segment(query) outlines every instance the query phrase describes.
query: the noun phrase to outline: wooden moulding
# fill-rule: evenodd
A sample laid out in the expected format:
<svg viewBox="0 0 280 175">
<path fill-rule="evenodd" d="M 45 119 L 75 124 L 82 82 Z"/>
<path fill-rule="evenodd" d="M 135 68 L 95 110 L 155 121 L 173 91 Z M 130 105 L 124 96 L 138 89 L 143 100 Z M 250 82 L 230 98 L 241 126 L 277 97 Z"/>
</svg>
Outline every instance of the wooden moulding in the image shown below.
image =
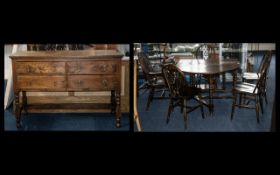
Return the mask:
<svg viewBox="0 0 280 175">
<path fill-rule="evenodd" d="M 28 105 L 28 109 L 77 109 L 108 109 L 110 106 L 110 104 L 106 104 L 100 103 L 96 104 L 90 103 L 86 104 L 74 103 L 68 103 L 64 104 L 34 104 Z"/>
</svg>

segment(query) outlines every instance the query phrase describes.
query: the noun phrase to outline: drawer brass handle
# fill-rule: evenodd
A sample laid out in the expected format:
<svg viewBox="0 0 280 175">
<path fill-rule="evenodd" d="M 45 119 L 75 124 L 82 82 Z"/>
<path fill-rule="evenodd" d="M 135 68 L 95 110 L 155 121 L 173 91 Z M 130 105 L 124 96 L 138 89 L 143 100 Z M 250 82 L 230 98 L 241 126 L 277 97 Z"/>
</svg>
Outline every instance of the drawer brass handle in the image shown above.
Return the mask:
<svg viewBox="0 0 280 175">
<path fill-rule="evenodd" d="M 41 73 L 47 70 L 46 69 L 45 67 L 44 67 L 38 67 L 38 68 Z"/>
<path fill-rule="evenodd" d="M 105 65 L 101 65 L 100 68 L 101 72 L 106 72 L 107 70 L 107 65 L 103 64 Z"/>
<path fill-rule="evenodd" d="M 29 66 L 27 66 L 27 72 L 30 73 L 31 71 L 31 67 Z"/>
<path fill-rule="evenodd" d="M 57 82 L 55 80 L 54 82 L 54 87 L 58 86 L 57 85 Z"/>
</svg>

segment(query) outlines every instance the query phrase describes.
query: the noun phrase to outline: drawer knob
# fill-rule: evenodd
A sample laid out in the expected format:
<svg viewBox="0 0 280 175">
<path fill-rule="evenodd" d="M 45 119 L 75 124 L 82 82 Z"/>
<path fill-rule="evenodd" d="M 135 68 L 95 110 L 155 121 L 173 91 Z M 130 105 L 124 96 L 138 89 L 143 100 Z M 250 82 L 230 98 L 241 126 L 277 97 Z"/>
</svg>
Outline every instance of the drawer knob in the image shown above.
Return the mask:
<svg viewBox="0 0 280 175">
<path fill-rule="evenodd" d="M 54 87 L 58 86 L 57 85 L 57 82 L 55 80 L 54 82 Z"/>
</svg>

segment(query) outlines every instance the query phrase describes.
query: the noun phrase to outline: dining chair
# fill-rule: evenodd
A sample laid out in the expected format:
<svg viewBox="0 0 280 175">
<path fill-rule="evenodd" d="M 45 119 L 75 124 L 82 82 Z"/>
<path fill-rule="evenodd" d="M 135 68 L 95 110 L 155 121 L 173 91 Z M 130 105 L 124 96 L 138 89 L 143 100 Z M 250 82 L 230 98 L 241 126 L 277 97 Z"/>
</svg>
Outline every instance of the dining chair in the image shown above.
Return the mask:
<svg viewBox="0 0 280 175">
<path fill-rule="evenodd" d="M 268 78 L 269 68 L 272 58 L 272 52 L 270 51 L 268 51 L 264 54 L 258 69 L 257 72 L 244 72 L 242 77 L 242 81 L 245 82 L 252 82 L 258 80 L 260 77 L 260 72 L 264 70 L 266 67 L 266 72 L 265 74 L 266 76 L 264 81 L 261 87 L 263 92 L 262 94 L 265 99 L 266 104 L 268 103 L 267 100 L 266 89 L 267 83 L 266 83 Z"/>
<path fill-rule="evenodd" d="M 146 87 L 149 91 L 149 95 L 147 103 L 146 110 L 149 110 L 150 105 L 153 100 L 156 99 L 162 99 L 166 98 L 165 95 L 165 91 L 167 90 L 162 74 L 162 68 L 160 64 L 151 64 L 147 54 L 140 52 L 138 55 L 138 60 L 139 62 L 145 78 L 145 89 Z M 155 96 L 155 92 L 161 92 L 161 95 L 159 96 Z"/>
<path fill-rule="evenodd" d="M 177 67 L 173 64 L 168 64 L 163 66 L 162 71 L 163 76 L 166 83 L 170 92 L 170 99 L 166 123 L 169 123 L 171 112 L 173 112 L 175 107 L 179 106 L 181 109 L 181 114 L 183 111 L 184 123 L 185 129 L 187 129 L 187 122 L 188 114 L 198 108 L 202 109 L 201 110 L 202 118 L 204 118 L 204 113 L 202 99 L 200 92 L 201 94 L 201 89 L 194 86 L 186 81 L 184 73 Z M 198 102 L 198 105 L 192 106 L 188 106 L 186 102 L 190 100 L 193 99 Z"/>
<path fill-rule="evenodd" d="M 269 66 L 268 62 L 267 62 L 263 64 L 265 65 L 264 66 L 260 73 L 260 76 L 256 83 L 256 84 L 249 83 L 245 82 L 242 82 L 238 84 L 236 84 L 233 90 L 233 100 L 232 105 L 231 120 L 233 120 L 234 111 L 236 106 L 240 108 L 246 108 L 255 109 L 256 111 L 256 116 L 258 124 L 260 122 L 259 117 L 259 109 L 261 106 L 261 110 L 263 114 L 262 104 L 262 100 L 261 96 L 262 96 L 264 92 L 263 90 L 263 86 L 265 82 L 267 70 Z M 245 98 L 249 100 L 249 102 L 251 101 L 255 101 L 255 105 L 253 106 L 248 103 L 247 104 L 243 103 L 240 102 L 242 102 L 241 98 Z M 237 97 L 238 94 L 239 96 L 239 104 L 236 103 Z"/>
</svg>

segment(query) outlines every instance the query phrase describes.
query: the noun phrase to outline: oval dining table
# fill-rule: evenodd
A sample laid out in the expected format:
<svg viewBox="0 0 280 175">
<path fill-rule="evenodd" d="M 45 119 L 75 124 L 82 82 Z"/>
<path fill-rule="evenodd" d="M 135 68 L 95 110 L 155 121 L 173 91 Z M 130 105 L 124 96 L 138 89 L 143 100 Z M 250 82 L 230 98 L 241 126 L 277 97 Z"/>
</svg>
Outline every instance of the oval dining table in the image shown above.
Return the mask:
<svg viewBox="0 0 280 175">
<path fill-rule="evenodd" d="M 208 104 L 204 104 L 208 107 L 210 115 L 213 116 L 214 109 L 213 100 L 213 99 L 228 98 L 233 98 L 233 94 L 232 96 L 214 96 L 213 94 L 215 89 L 214 88 L 214 77 L 223 73 L 227 72 L 231 72 L 233 76 L 233 87 L 235 87 L 235 85 L 237 78 L 237 71 L 240 67 L 240 63 L 238 60 L 234 59 L 228 59 L 220 61 L 219 59 L 209 59 L 205 60 L 201 59 L 188 59 L 181 57 L 176 59 L 178 60 L 178 61 L 176 65 L 180 70 L 186 74 L 194 75 L 197 74 L 202 75 L 208 79 L 209 87 L 209 96 L 207 97 L 209 101 Z"/>
</svg>

